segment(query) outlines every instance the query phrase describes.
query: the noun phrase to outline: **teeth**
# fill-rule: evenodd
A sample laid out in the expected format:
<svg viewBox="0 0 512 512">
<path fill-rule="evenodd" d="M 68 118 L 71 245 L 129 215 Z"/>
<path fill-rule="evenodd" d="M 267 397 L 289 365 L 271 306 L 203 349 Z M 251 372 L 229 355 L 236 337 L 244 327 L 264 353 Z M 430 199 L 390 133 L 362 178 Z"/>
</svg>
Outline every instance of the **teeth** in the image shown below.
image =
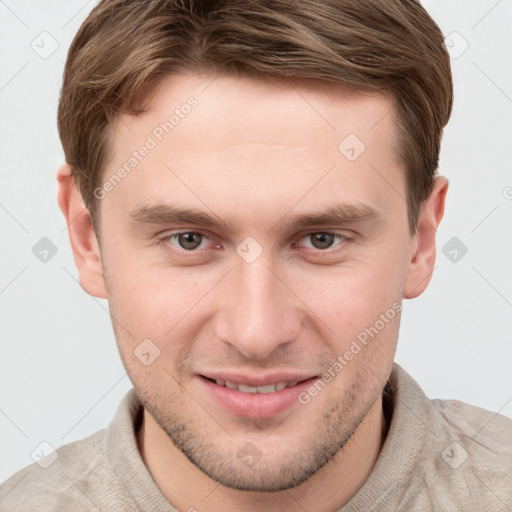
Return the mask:
<svg viewBox="0 0 512 512">
<path fill-rule="evenodd" d="M 277 390 L 275 385 L 265 385 L 263 386 L 258 386 L 257 390 L 259 394 L 260 393 L 271 393 Z"/>
<path fill-rule="evenodd" d="M 257 393 L 258 391 L 258 387 L 254 387 L 241 384 L 238 384 L 238 390 L 245 393 Z"/>
<path fill-rule="evenodd" d="M 256 387 L 243 384 L 238 384 L 234 382 L 220 379 L 216 379 L 216 384 L 222 386 L 226 387 L 233 390 L 237 390 L 241 392 L 254 394 L 256 393 L 260 393 L 264 394 L 271 393 L 285 389 L 285 388 L 297 385 L 298 381 L 293 381 L 287 382 L 285 381 L 274 384 L 265 385 Z"/>
</svg>

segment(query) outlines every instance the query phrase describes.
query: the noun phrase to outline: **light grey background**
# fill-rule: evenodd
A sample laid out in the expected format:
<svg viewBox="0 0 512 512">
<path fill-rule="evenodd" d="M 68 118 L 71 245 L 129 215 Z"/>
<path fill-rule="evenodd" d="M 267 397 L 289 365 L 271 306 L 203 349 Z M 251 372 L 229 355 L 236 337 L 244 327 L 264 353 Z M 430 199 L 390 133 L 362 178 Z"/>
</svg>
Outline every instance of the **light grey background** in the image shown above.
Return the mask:
<svg viewBox="0 0 512 512">
<path fill-rule="evenodd" d="M 79 286 L 64 220 L 57 206 L 55 173 L 64 158 L 56 130 L 56 110 L 65 57 L 72 38 L 95 2 L 60 0 L 42 2 L 0 0 L 0 246 L 0 483 L 17 470 L 32 462 L 31 453 L 45 440 L 55 448 L 93 433 L 108 424 L 122 396 L 131 386 L 120 361 L 110 323 L 107 302 L 90 297 Z M 452 119 L 445 133 L 440 170 L 450 181 L 447 210 L 438 233 L 437 265 L 430 286 L 420 298 L 404 302 L 404 312 L 396 360 L 420 383 L 429 397 L 456 398 L 512 417 L 512 234 L 511 230 L 512 188 L 512 72 L 510 67 L 512 42 L 512 1 L 429 0 L 425 5 L 445 33 L 452 56 L 456 100 Z M 48 237 L 59 251 L 44 264 L 31 251 L 42 237 Z M 469 249 L 466 255 L 451 245 L 441 250 L 454 236 Z M 48 56 L 56 43 L 59 48 Z"/>
</svg>

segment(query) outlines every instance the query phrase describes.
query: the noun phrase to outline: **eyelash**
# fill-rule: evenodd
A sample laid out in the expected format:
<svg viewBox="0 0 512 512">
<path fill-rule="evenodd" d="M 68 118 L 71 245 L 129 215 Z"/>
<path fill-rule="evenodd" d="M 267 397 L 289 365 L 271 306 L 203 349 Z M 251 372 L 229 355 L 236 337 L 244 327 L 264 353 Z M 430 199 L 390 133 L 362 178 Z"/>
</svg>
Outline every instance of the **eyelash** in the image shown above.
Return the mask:
<svg viewBox="0 0 512 512">
<path fill-rule="evenodd" d="M 338 247 L 344 249 L 350 244 L 354 242 L 354 239 L 346 235 L 330 231 L 321 231 L 312 231 L 300 236 L 297 240 L 301 240 L 315 234 L 321 233 L 333 236 L 342 241 L 333 248 L 330 247 L 323 249 L 306 248 L 306 250 L 312 251 L 316 253 L 322 253 L 331 254 L 337 252 Z M 158 239 L 158 243 L 165 245 L 174 245 L 170 243 L 170 239 L 177 239 L 180 235 L 187 234 L 198 234 L 204 239 L 211 240 L 211 237 L 207 234 L 200 231 L 181 231 L 174 233 L 164 235 Z M 181 249 L 173 246 L 174 249 L 183 254 L 188 254 L 191 256 L 200 251 L 196 249 L 187 251 L 186 249 Z"/>
</svg>

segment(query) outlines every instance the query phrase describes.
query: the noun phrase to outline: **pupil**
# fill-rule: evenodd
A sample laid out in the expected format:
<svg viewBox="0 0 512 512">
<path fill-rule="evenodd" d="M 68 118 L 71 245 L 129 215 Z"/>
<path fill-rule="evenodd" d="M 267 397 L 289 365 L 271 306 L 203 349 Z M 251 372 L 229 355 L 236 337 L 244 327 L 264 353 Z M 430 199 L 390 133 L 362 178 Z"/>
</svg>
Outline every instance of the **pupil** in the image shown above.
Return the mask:
<svg viewBox="0 0 512 512">
<path fill-rule="evenodd" d="M 312 242 L 314 247 L 319 249 L 323 249 L 327 248 L 331 246 L 333 242 L 333 238 L 331 234 L 327 233 L 316 233 L 313 237 L 313 242 Z"/>
<path fill-rule="evenodd" d="M 180 245 L 185 249 L 192 249 L 197 248 L 200 244 L 202 235 L 197 233 L 185 233 L 180 235 L 179 240 Z"/>
</svg>

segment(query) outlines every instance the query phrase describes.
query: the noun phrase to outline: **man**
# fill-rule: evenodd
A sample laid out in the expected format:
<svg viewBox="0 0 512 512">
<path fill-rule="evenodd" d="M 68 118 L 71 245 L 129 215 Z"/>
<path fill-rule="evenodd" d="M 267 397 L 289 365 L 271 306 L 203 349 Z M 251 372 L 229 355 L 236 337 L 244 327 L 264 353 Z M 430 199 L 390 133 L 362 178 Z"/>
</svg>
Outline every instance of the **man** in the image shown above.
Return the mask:
<svg viewBox="0 0 512 512">
<path fill-rule="evenodd" d="M 123 363 L 133 384 L 107 430 L 59 448 L 57 460 L 46 469 L 30 465 L 1 486 L 0 510 L 151 510 L 226 511 L 509 510 L 512 505 L 512 422 L 505 417 L 456 401 L 430 401 L 405 370 L 393 363 L 403 299 L 412 299 L 425 291 L 435 266 L 435 232 L 443 216 L 448 182 L 436 174 L 442 132 L 453 106 L 450 67 L 441 32 L 417 2 L 396 0 L 280 1 L 102 1 L 80 28 L 68 54 L 58 116 L 66 163 L 59 171 L 59 204 L 65 216 L 82 287 L 91 295 L 109 299 L 112 322 Z"/>
</svg>

